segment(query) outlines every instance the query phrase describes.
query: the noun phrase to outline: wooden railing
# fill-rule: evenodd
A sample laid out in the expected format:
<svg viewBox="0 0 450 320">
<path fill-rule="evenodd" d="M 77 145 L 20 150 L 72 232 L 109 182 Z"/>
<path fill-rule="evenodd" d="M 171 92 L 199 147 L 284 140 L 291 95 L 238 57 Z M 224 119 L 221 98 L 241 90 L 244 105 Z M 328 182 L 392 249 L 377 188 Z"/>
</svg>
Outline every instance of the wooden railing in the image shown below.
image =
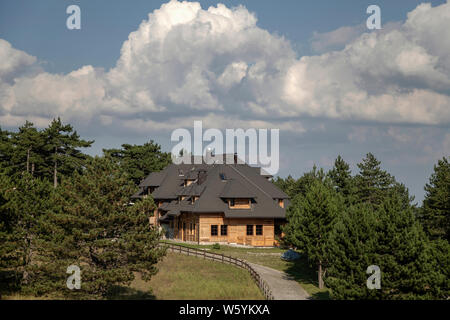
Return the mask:
<svg viewBox="0 0 450 320">
<path fill-rule="evenodd" d="M 205 250 L 194 248 L 187 247 L 182 245 L 164 242 L 161 242 L 160 245 L 167 247 L 167 249 L 173 252 L 178 253 L 199 257 L 205 259 L 231 264 L 249 271 L 251 276 L 258 286 L 267 300 L 273 300 L 273 296 L 271 291 L 265 280 L 264 281 L 256 270 L 244 260 L 221 254 L 209 252 Z"/>
</svg>

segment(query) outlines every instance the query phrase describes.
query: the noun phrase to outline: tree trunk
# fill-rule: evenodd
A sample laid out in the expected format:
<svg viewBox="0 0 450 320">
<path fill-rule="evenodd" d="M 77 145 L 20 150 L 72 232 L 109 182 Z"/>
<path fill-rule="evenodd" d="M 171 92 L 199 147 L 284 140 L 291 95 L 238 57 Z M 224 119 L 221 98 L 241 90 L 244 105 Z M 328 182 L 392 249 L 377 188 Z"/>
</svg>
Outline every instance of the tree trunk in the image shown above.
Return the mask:
<svg viewBox="0 0 450 320">
<path fill-rule="evenodd" d="M 35 165 L 33 162 L 31 165 L 31 174 L 33 177 L 35 169 Z"/>
<path fill-rule="evenodd" d="M 55 146 L 55 152 L 54 156 L 55 154 L 54 165 L 54 188 L 58 187 L 57 186 L 57 149 Z"/>
<path fill-rule="evenodd" d="M 323 280 L 323 274 L 322 265 L 321 261 L 319 261 L 319 265 L 318 278 L 319 289 L 323 289 L 324 285 Z"/>
<path fill-rule="evenodd" d="M 25 246 L 25 250 L 24 263 L 23 261 L 24 267 L 24 271 L 22 276 L 22 280 L 24 284 L 28 284 L 29 280 L 29 276 L 28 269 L 32 262 L 33 251 L 32 246 L 32 236 L 28 234 L 27 235 L 25 240 L 26 244 Z"/>
</svg>

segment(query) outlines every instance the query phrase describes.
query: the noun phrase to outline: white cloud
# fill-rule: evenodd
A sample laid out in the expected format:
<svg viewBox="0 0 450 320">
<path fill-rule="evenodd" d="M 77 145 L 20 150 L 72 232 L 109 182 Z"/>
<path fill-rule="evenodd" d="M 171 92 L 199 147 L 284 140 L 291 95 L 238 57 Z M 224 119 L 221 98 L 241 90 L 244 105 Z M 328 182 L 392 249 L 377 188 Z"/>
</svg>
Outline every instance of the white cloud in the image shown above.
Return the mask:
<svg viewBox="0 0 450 320">
<path fill-rule="evenodd" d="M 322 33 L 314 32 L 311 41 L 311 46 L 314 51 L 318 53 L 322 53 L 327 51 L 341 49 L 347 44 L 354 40 L 367 30 L 364 24 L 354 26 L 344 26 L 332 31 Z"/>
<path fill-rule="evenodd" d="M 443 50 L 438 44 L 443 32 L 432 33 L 425 31 L 429 28 L 445 30 L 450 14 L 450 2 L 434 8 L 428 5 L 421 5 L 410 13 L 404 25 L 389 31 L 364 33 L 340 51 L 334 51 L 317 56 L 303 57 L 292 66 L 287 73 L 282 98 L 288 103 L 279 113 L 292 116 L 299 115 L 322 116 L 331 118 L 374 121 L 398 123 L 445 124 L 450 123 L 450 78 L 448 57 L 450 49 L 447 45 L 447 40 L 443 41 Z"/>
<path fill-rule="evenodd" d="M 120 126 L 130 129 L 143 127 L 154 130 L 175 128 L 188 122 L 191 127 L 194 119 L 204 119 L 216 127 L 225 124 L 236 126 L 268 125 L 294 131 L 303 131 L 298 119 L 304 116 L 361 121 L 428 124 L 450 124 L 450 38 L 443 36 L 442 30 L 446 30 L 450 14 L 450 2 L 434 8 L 424 3 L 408 14 L 405 24 L 393 24 L 381 32 L 361 33 L 360 27 L 344 27 L 325 34 L 315 34 L 313 45 L 320 51 L 335 46 L 346 46 L 341 50 L 297 59 L 289 41 L 258 27 L 256 17 L 242 6 L 230 9 L 223 4 L 203 10 L 199 3 L 171 1 L 152 12 L 128 38 L 123 44 L 120 57 L 115 67 L 106 71 L 88 65 L 65 75 L 47 73 L 38 68 L 36 58 L 14 48 L 6 41 L 0 39 L 0 123 L 9 125 L 15 121 L 21 123 L 26 119 L 50 119 L 59 115 L 68 121 L 84 124 L 98 123 L 102 126 Z"/>
<path fill-rule="evenodd" d="M 0 38 L 0 77 L 1 81 L 6 82 L 10 82 L 14 78 L 18 76 L 24 71 L 26 71 L 35 64 L 37 60 L 36 57 L 31 56 L 24 52 L 16 49 L 12 47 L 10 43 Z"/>
</svg>

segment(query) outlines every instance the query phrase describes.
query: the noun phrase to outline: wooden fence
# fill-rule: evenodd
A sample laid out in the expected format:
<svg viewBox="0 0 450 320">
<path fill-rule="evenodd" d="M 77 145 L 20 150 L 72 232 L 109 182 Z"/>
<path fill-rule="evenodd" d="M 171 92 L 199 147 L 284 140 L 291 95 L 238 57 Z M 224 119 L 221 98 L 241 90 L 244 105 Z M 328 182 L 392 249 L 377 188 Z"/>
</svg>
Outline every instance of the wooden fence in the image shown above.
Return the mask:
<svg viewBox="0 0 450 320">
<path fill-rule="evenodd" d="M 244 260 L 221 254 L 209 252 L 205 250 L 187 247 L 182 245 L 164 242 L 161 242 L 161 245 L 167 247 L 171 251 L 177 253 L 189 255 L 199 257 L 205 259 L 231 264 L 236 266 L 247 270 L 258 286 L 264 295 L 267 300 L 273 300 L 273 296 L 271 291 L 265 280 L 264 281 L 261 277 L 258 272 L 254 270 L 252 266 L 250 265 Z"/>
</svg>

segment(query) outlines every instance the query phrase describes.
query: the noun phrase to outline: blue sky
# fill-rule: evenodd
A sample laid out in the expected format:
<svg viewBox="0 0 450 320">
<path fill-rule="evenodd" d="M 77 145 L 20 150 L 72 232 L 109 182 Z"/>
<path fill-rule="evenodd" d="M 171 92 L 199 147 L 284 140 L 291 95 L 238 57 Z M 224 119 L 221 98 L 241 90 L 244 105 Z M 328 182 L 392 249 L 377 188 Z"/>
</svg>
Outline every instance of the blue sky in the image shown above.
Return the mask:
<svg viewBox="0 0 450 320">
<path fill-rule="evenodd" d="M 12 129 L 26 119 L 32 119 L 39 126 L 56 115 L 74 124 L 83 137 L 97 140 L 90 153 L 100 153 L 102 148 L 154 139 L 170 151 L 170 133 L 177 125 L 192 128 L 192 119 L 204 120 L 210 127 L 219 122 L 224 126 L 235 123 L 243 127 L 263 126 L 280 128 L 281 176 L 299 176 L 315 163 L 328 169 L 339 153 L 355 168 L 366 152 L 374 152 L 386 169 L 407 185 L 420 201 L 423 197 L 423 187 L 438 159 L 450 153 L 449 113 L 450 81 L 445 75 L 450 69 L 450 48 L 445 38 L 440 41 L 437 30 L 448 30 L 448 3 L 444 1 L 425 1 L 432 6 L 420 5 L 423 1 L 260 1 L 226 1 L 218 16 L 239 5 L 245 6 L 243 11 L 231 11 L 227 23 L 236 28 L 236 48 L 217 48 L 234 37 L 231 30 L 209 31 L 211 35 L 203 38 L 206 23 L 214 23 L 217 16 L 195 16 L 186 24 L 172 25 L 169 32 L 151 24 L 152 20 L 165 22 L 162 13 L 149 20 L 149 14 L 162 7 L 162 1 L 44 0 L 2 0 L 0 6 L 0 47 L 7 58 L 0 62 L 0 126 Z M 384 30 L 373 32 L 365 29 L 366 9 L 371 3 L 380 6 Z M 65 8 L 75 3 L 81 7 L 82 30 L 67 30 Z M 202 13 L 221 2 L 200 0 Z M 191 6 L 178 4 L 181 13 L 191 11 Z M 151 37 L 162 31 L 166 38 L 156 41 Z M 163 10 L 167 17 L 177 10 L 168 7 Z M 127 41 L 131 32 L 136 32 L 136 39 Z M 122 47 L 129 51 L 129 57 L 120 52 Z M 256 18 L 255 24 L 248 20 L 247 14 Z M 157 79 L 167 74 L 165 81 Z"/>
</svg>

